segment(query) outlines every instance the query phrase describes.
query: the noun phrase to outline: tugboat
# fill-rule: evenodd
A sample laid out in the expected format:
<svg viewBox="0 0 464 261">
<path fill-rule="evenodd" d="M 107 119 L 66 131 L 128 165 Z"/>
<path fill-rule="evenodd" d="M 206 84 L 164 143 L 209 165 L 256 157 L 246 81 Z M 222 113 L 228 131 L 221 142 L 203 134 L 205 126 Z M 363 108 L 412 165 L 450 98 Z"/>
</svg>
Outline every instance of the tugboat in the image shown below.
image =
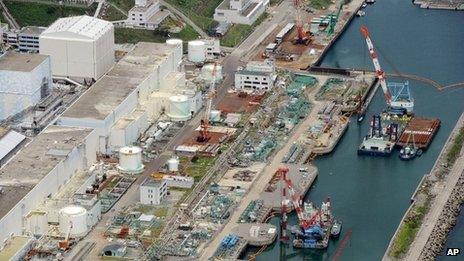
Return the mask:
<svg viewBox="0 0 464 261">
<path fill-rule="evenodd" d="M 417 156 L 421 156 L 422 154 L 422 150 L 417 148 L 416 144 L 415 146 L 414 135 L 409 134 L 408 139 L 406 144 L 400 151 L 399 156 L 401 160 L 405 160 L 405 161 L 414 159 Z M 411 137 L 412 135 L 412 143 L 408 143 Z"/>
<path fill-rule="evenodd" d="M 335 220 L 331 230 L 331 237 L 334 238 L 334 239 L 339 237 L 342 227 L 342 222 L 340 221 Z"/>
</svg>

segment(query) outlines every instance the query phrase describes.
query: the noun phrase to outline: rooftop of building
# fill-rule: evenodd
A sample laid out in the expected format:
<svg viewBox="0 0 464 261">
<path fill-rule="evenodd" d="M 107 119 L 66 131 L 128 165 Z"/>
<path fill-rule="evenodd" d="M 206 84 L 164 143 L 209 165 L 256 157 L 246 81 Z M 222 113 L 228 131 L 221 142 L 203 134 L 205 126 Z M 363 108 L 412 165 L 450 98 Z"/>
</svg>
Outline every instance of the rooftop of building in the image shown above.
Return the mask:
<svg viewBox="0 0 464 261">
<path fill-rule="evenodd" d="M 89 39 L 98 39 L 102 35 L 113 28 L 112 23 L 104 20 L 92 17 L 85 15 L 80 16 L 76 16 L 61 18 L 57 20 L 45 30 L 42 34 L 42 36 L 65 36 L 61 33 L 68 33 L 82 36 Z"/>
<path fill-rule="evenodd" d="M 145 6 L 141 6 L 135 5 L 131 8 L 129 12 L 145 12 L 150 8 L 153 6 L 158 5 L 159 5 L 159 0 L 147 0 L 147 4 Z"/>
<path fill-rule="evenodd" d="M 270 74 L 270 72 L 253 71 L 249 70 L 243 69 L 241 70 L 239 70 L 235 73 L 242 75 L 251 75 L 262 76 L 266 76 Z"/>
<path fill-rule="evenodd" d="M 10 71 L 29 72 L 33 70 L 47 59 L 48 59 L 48 56 L 44 55 L 28 53 L 6 52 L 4 55 L 0 56 L 0 70 Z"/>
<path fill-rule="evenodd" d="M 244 16 L 248 16 L 258 5 L 260 3 L 255 2 L 251 4 L 246 8 L 246 9 L 242 11 L 242 15 Z"/>
<path fill-rule="evenodd" d="M 32 35 L 39 35 L 47 29 L 47 27 L 31 26 L 26 26 L 21 29 L 20 33 Z"/>
<path fill-rule="evenodd" d="M 163 179 L 155 179 L 151 177 L 147 177 L 142 183 L 141 186 L 148 187 L 158 187 L 163 186 L 161 185 L 167 182 Z"/>
<path fill-rule="evenodd" d="M 167 46 L 166 44 L 140 42 L 125 56 L 104 76 L 98 81 L 71 106 L 68 110 L 63 113 L 62 117 L 73 118 L 86 118 L 102 120 L 104 119 L 119 106 L 121 102 L 129 96 L 146 78 L 152 72 L 164 62 L 169 55 L 174 51 L 174 47 Z"/>
<path fill-rule="evenodd" d="M 32 241 L 33 239 L 32 237 L 24 236 L 13 236 L 2 250 L 0 250 L 0 260 L 14 260 L 13 258 L 15 257 L 17 253 L 26 247 L 28 243 Z"/>
<path fill-rule="evenodd" d="M 38 135 L 29 143 L 18 152 L 9 162 L 0 169 L 0 186 L 4 191 L 0 198 L 0 218 L 4 216 L 10 210 L 36 185 L 68 155 L 74 147 L 82 143 L 85 139 L 93 130 L 86 128 L 67 127 L 51 125 Z"/>
</svg>

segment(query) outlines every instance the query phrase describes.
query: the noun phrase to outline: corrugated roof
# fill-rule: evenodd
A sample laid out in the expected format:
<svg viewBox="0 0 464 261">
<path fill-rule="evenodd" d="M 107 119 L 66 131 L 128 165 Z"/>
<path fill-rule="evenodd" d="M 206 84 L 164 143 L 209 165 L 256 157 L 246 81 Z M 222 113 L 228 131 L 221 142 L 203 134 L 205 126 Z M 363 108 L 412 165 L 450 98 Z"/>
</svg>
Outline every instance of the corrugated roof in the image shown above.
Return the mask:
<svg viewBox="0 0 464 261">
<path fill-rule="evenodd" d="M 15 131 L 9 131 L 7 134 L 0 139 L 0 160 L 4 158 L 6 156 L 23 141 L 27 138 L 23 135 Z"/>
<path fill-rule="evenodd" d="M 76 34 L 87 37 L 92 39 L 96 39 L 105 33 L 113 27 L 112 23 L 107 21 L 85 15 L 81 16 L 75 16 L 71 17 L 61 18 L 55 21 L 48 29 L 43 32 L 43 35 L 52 34 L 62 32 L 67 32 Z"/>
</svg>

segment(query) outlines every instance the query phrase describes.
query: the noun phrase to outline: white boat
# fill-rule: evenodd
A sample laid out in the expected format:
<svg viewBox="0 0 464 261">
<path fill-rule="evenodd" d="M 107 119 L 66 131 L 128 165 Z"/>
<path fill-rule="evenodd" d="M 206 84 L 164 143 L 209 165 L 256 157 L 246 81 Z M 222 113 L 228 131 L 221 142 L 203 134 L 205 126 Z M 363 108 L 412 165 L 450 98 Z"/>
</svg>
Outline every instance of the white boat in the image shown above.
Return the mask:
<svg viewBox="0 0 464 261">
<path fill-rule="evenodd" d="M 361 17 L 365 15 L 366 13 L 363 11 L 362 10 L 358 10 L 356 14 L 358 17 Z"/>
</svg>

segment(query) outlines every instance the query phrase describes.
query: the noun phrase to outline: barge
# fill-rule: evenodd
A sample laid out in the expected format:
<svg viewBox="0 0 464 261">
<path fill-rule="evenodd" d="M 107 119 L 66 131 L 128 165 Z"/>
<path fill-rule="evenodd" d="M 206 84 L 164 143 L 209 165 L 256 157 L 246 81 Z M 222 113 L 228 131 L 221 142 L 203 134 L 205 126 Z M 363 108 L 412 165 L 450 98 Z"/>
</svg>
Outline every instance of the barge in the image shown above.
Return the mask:
<svg viewBox="0 0 464 261">
<path fill-rule="evenodd" d="M 418 149 L 426 150 L 430 144 L 437 132 L 442 122 L 438 119 L 436 119 L 412 118 L 414 119 L 410 120 L 406 127 L 400 136 L 397 145 L 402 147 L 407 146 L 412 135 L 414 139 L 414 142 Z"/>
</svg>

